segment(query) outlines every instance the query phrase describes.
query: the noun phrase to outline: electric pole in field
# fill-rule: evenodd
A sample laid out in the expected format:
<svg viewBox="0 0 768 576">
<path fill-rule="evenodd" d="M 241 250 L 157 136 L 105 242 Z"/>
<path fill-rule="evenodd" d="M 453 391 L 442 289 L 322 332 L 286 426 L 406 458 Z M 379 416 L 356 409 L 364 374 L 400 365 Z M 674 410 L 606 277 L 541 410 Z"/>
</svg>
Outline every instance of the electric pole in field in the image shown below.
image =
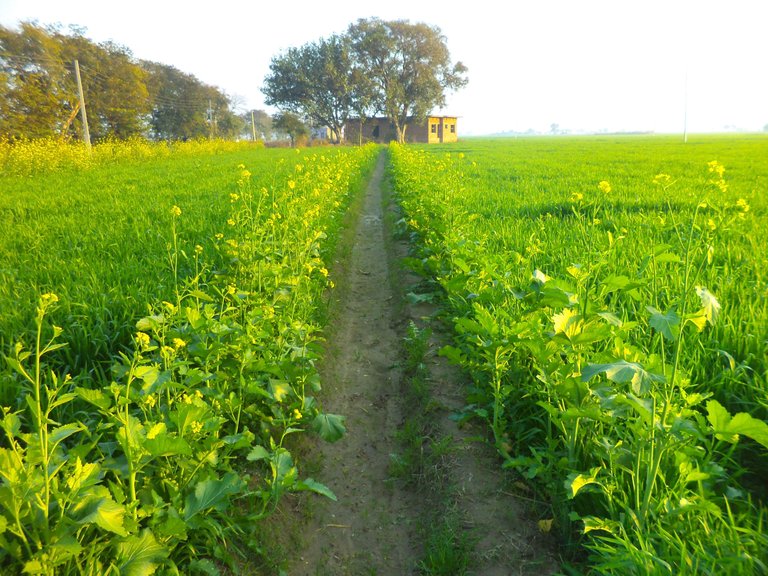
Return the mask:
<svg viewBox="0 0 768 576">
<path fill-rule="evenodd" d="M 688 143 L 688 71 L 686 66 L 684 77 L 684 143 Z"/>
<path fill-rule="evenodd" d="M 255 111 L 251 110 L 251 121 L 252 135 L 252 139 L 255 143 L 256 137 L 255 123 L 254 116 L 254 112 Z"/>
<path fill-rule="evenodd" d="M 78 60 L 76 58 L 74 61 L 76 78 L 79 95 L 79 104 L 83 128 L 83 139 L 89 152 L 91 149 L 91 142 L 88 124 L 85 101 L 81 78 L 79 64 Z"/>
</svg>

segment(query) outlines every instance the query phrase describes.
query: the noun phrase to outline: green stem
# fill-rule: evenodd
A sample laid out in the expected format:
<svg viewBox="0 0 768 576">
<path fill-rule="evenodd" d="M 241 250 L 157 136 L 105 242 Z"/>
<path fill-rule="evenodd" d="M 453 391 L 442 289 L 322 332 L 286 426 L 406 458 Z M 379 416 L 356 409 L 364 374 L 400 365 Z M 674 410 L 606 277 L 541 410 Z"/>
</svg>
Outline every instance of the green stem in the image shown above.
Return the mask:
<svg viewBox="0 0 768 576">
<path fill-rule="evenodd" d="M 44 352 L 41 348 L 43 312 L 41 308 L 37 318 L 36 350 L 35 359 L 35 378 L 34 387 L 36 410 L 36 421 L 41 457 L 44 482 L 43 507 L 45 539 L 47 543 L 50 533 L 49 519 L 50 497 L 50 462 L 49 445 L 47 424 L 48 420 L 47 415 L 43 415 L 42 397 L 41 390 L 42 386 L 41 359 Z"/>
</svg>

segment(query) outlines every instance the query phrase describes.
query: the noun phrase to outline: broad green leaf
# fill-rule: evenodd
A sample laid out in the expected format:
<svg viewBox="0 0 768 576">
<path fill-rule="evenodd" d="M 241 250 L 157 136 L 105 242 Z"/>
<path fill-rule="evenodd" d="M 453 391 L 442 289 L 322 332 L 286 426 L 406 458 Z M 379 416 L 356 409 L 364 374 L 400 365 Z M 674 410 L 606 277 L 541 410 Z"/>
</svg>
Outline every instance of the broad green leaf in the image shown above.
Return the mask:
<svg viewBox="0 0 768 576">
<path fill-rule="evenodd" d="M 560 313 L 554 314 L 552 318 L 555 332 L 557 334 L 563 334 L 570 339 L 580 332 L 583 324 L 581 317 L 575 309 L 565 308 Z"/>
<path fill-rule="evenodd" d="M 461 366 L 466 363 L 466 357 L 461 350 L 455 347 L 447 345 L 439 350 L 438 355 L 447 358 L 452 364 Z"/>
<path fill-rule="evenodd" d="M 50 433 L 49 440 L 51 442 L 55 445 L 63 441 L 63 440 L 76 433 L 82 431 L 83 427 L 80 423 L 71 423 L 56 428 Z"/>
<path fill-rule="evenodd" d="M 708 320 L 704 309 L 702 309 L 697 312 L 691 314 L 687 314 L 685 318 L 685 322 L 693 324 L 696 328 L 698 332 L 702 332 L 705 328 Z"/>
<path fill-rule="evenodd" d="M 598 374 L 603 373 L 610 380 L 617 383 L 622 383 L 631 382 L 632 390 L 634 394 L 639 395 L 647 394 L 650 390 L 653 382 L 664 382 L 665 378 L 661 375 L 651 373 L 647 371 L 639 364 L 622 360 L 607 364 L 590 364 L 582 370 L 581 379 L 586 382 Z"/>
<path fill-rule="evenodd" d="M 318 414 L 314 419 L 312 423 L 312 430 L 325 440 L 329 442 L 335 442 L 342 438 L 346 431 L 344 424 L 345 417 L 332 414 Z"/>
<path fill-rule="evenodd" d="M 1 515 L 0 516 L 0 535 L 4 533 L 6 531 L 7 527 L 7 520 L 5 516 Z"/>
<path fill-rule="evenodd" d="M 729 432 L 746 436 L 754 440 L 766 448 L 768 448 L 768 423 L 762 420 L 753 417 L 744 411 L 733 416 L 728 427 Z"/>
<path fill-rule="evenodd" d="M 682 259 L 678 256 L 672 253 L 668 252 L 663 253 L 659 254 L 654 258 L 657 263 L 681 263 Z"/>
<path fill-rule="evenodd" d="M 715 432 L 721 431 L 725 431 L 731 419 L 729 412 L 718 402 L 715 400 L 711 400 L 707 402 L 707 409 L 708 413 L 707 418 Z M 721 439 L 725 440 L 727 438 L 721 438 L 717 436 Z M 736 441 L 734 440 L 729 440 L 727 441 Z"/>
<path fill-rule="evenodd" d="M 75 392 L 80 398 L 93 405 L 103 410 L 108 410 L 111 406 L 112 402 L 111 398 L 100 389 L 88 389 L 80 387 L 75 388 Z"/>
<path fill-rule="evenodd" d="M 160 369 L 156 366 L 137 366 L 133 371 L 133 375 L 144 382 L 144 388 L 151 387 L 158 379 L 160 375 Z"/>
<path fill-rule="evenodd" d="M 714 325 L 720 312 L 721 307 L 715 296 L 704 287 L 697 286 L 695 290 L 701 301 L 704 313 L 708 322 L 712 325 Z"/>
<path fill-rule="evenodd" d="M 732 443 L 737 443 L 740 435 L 751 438 L 768 449 L 768 423 L 762 420 L 753 417 L 745 412 L 738 413 L 732 417 L 722 405 L 714 399 L 707 402 L 708 419 L 717 438 Z"/>
<path fill-rule="evenodd" d="M 146 432 L 143 425 L 136 417 L 129 415 L 127 418 L 127 425 L 120 427 L 116 435 L 118 441 L 126 454 L 133 453 L 140 450 L 146 438 Z"/>
<path fill-rule="evenodd" d="M 623 324 L 623 322 L 618 316 L 613 313 L 609 312 L 599 312 L 597 315 L 605 320 L 609 324 L 620 328 Z"/>
<path fill-rule="evenodd" d="M 247 456 L 247 461 L 257 461 L 269 458 L 269 452 L 262 446 L 258 445 L 253 447 L 251 451 Z"/>
<path fill-rule="evenodd" d="M 177 406 L 176 410 L 172 411 L 169 416 L 171 421 L 176 424 L 178 432 L 182 435 L 186 433 L 187 428 L 192 426 L 193 423 L 204 423 L 209 415 L 209 410 L 206 405 L 190 404 L 182 403 Z"/>
<path fill-rule="evenodd" d="M 79 457 L 75 461 L 74 469 L 71 470 L 66 480 L 66 485 L 74 496 L 81 490 L 96 485 L 100 480 L 100 466 L 96 463 L 89 463 L 83 464 Z"/>
<path fill-rule="evenodd" d="M 650 326 L 662 334 L 665 339 L 669 341 L 676 341 L 678 336 L 681 318 L 673 308 L 665 314 L 651 306 L 645 308 L 651 313 L 650 322 Z"/>
<path fill-rule="evenodd" d="M 128 535 L 123 525 L 125 511 L 124 507 L 117 503 L 109 497 L 101 496 L 92 496 L 85 500 L 83 504 L 79 505 L 77 511 L 75 519 L 81 525 L 93 523 L 105 530 L 122 536 Z"/>
<path fill-rule="evenodd" d="M 552 282 L 541 288 L 540 292 L 541 296 L 540 303 L 543 306 L 548 306 L 554 308 L 561 308 L 570 306 L 575 304 L 579 301 L 576 295 L 559 286 L 554 285 Z"/>
<path fill-rule="evenodd" d="M 15 451 L 5 448 L 0 448 L 0 478 L 4 478 L 11 485 L 18 483 L 21 479 L 21 474 L 24 469 L 24 465 L 20 457 Z"/>
<path fill-rule="evenodd" d="M 192 450 L 187 441 L 183 438 L 165 433 L 161 433 L 154 437 L 147 439 L 144 444 L 144 448 L 153 456 L 158 457 L 165 457 L 179 455 L 184 455 L 188 456 L 192 454 Z"/>
<path fill-rule="evenodd" d="M 311 491 L 324 496 L 334 501 L 338 501 L 336 495 L 325 485 L 316 481 L 311 478 L 307 478 L 306 480 L 300 481 L 296 484 L 296 489 L 302 491 Z"/>
<path fill-rule="evenodd" d="M 571 474 L 565 482 L 565 486 L 570 492 L 570 498 L 574 498 L 585 486 L 593 484 L 600 485 L 600 482 L 596 479 L 602 467 L 596 467 L 591 469 L 588 474 Z"/>
<path fill-rule="evenodd" d="M 149 529 L 145 529 L 139 536 L 131 536 L 118 543 L 116 547 L 116 563 L 117 561 L 120 576 L 149 576 L 155 572 L 160 564 L 168 557 L 168 550 L 157 541 Z"/>
<path fill-rule="evenodd" d="M 193 290 L 188 293 L 188 296 L 208 302 L 214 302 L 213 298 L 208 294 L 202 291 L 198 290 Z"/>
<path fill-rule="evenodd" d="M 26 574 L 37 575 L 46 573 L 45 569 L 39 560 L 35 559 L 28 561 L 24 564 L 23 573 Z"/>
<path fill-rule="evenodd" d="M 195 487 L 195 491 L 186 498 L 184 514 L 185 520 L 188 520 L 197 514 L 212 509 L 223 510 L 228 505 L 230 497 L 241 492 L 243 488 L 243 482 L 237 474 L 230 472 L 221 479 L 212 479 L 199 482 Z"/>
<path fill-rule="evenodd" d="M 545 274 L 539 270 L 535 269 L 532 275 L 531 280 L 536 283 L 544 285 L 550 278 Z"/>
<path fill-rule="evenodd" d="M 580 519 L 584 522 L 584 534 L 596 530 L 608 532 L 614 535 L 621 535 L 622 531 L 620 522 L 613 520 L 599 518 L 592 516 L 585 516 Z"/>
<path fill-rule="evenodd" d="M 166 320 L 162 314 L 160 315 L 153 315 L 140 319 L 136 324 L 136 329 L 140 331 L 147 332 L 155 331 L 160 329 Z"/>
<path fill-rule="evenodd" d="M 269 391 L 272 396 L 277 403 L 282 403 L 285 398 L 290 394 L 291 390 L 290 385 L 285 381 L 273 379 L 274 380 L 270 380 L 269 387 Z"/>
<path fill-rule="evenodd" d="M 272 454 L 270 462 L 275 483 L 281 487 L 292 487 L 295 482 L 297 471 L 291 455 L 289 451 L 283 448 L 278 448 L 276 452 Z"/>
<path fill-rule="evenodd" d="M 187 526 L 185 521 L 180 517 L 175 509 L 171 508 L 168 513 L 165 519 L 157 528 L 158 535 L 161 539 L 170 538 L 175 538 L 181 540 L 186 540 L 187 536 Z"/>
</svg>

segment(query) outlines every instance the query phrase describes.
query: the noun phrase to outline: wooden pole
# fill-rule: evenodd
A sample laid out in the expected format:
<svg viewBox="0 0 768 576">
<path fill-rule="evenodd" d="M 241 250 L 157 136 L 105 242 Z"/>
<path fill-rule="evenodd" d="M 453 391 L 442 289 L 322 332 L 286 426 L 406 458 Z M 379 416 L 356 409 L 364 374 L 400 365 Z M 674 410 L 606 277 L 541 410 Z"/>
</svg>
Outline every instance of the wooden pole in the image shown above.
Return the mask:
<svg viewBox="0 0 768 576">
<path fill-rule="evenodd" d="M 83 129 L 83 139 L 89 152 L 91 149 L 91 142 L 88 124 L 85 101 L 78 60 L 76 58 L 74 61 L 77 84 L 79 95 L 79 100 Z"/>
</svg>

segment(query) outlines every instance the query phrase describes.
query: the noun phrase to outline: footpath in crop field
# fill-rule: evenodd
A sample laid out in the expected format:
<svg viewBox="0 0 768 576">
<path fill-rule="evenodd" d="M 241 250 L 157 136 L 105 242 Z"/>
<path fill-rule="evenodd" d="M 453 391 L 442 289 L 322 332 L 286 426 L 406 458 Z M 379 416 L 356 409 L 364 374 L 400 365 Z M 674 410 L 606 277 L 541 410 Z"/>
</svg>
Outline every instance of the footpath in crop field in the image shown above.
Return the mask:
<svg viewBox="0 0 768 576">
<path fill-rule="evenodd" d="M 408 304 L 404 296 L 419 280 L 403 272 L 398 262 L 407 252 L 406 244 L 393 241 L 390 225 L 397 218 L 384 179 L 386 156 L 382 154 L 367 189 L 347 254 L 342 254 L 335 273 L 339 284 L 323 371 L 325 411 L 346 416 L 347 435 L 335 444 L 317 444 L 319 468 L 314 478 L 331 488 L 339 500 L 313 500 L 294 566 L 288 571 L 292 576 L 450 574 L 504 575 L 553 573 L 557 568 L 550 545 L 527 513 L 524 500 L 502 473 L 489 445 L 476 441 L 482 430 L 461 429 L 448 417 L 462 407 L 461 375 L 435 354 L 441 338 L 439 330 L 430 330 L 424 318 L 435 312 L 428 303 Z"/>
</svg>

